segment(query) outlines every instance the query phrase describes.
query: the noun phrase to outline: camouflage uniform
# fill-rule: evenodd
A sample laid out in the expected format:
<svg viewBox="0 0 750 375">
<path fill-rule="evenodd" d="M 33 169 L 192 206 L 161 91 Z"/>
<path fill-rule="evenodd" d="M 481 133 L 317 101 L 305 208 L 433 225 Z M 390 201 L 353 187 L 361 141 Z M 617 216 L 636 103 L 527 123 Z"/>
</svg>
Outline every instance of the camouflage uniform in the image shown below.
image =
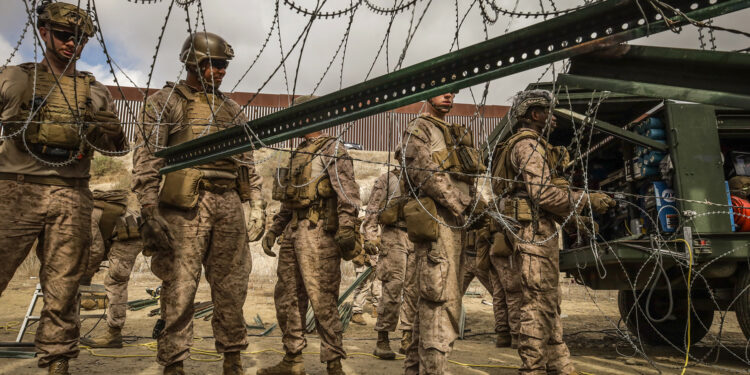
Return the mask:
<svg viewBox="0 0 750 375">
<path fill-rule="evenodd" d="M 193 207 L 177 207 L 177 202 L 167 205 L 166 200 L 174 200 L 173 195 L 158 190 L 162 179 L 158 172 L 165 164 L 164 160 L 153 155 L 153 148 L 169 146 L 232 126 L 241 126 L 248 121 L 238 104 L 217 90 L 212 93 L 195 90 L 183 81 L 178 84 L 168 83 L 166 87 L 148 98 L 142 123 L 149 147 L 140 147 L 133 154 L 133 189 L 142 207 L 159 205 L 159 212 L 168 224 L 174 240 L 169 251 L 158 251 L 152 256 L 151 269 L 162 281 L 161 303 L 163 319 L 167 322 L 158 339 L 157 362 L 165 366 L 175 364 L 187 359 L 193 339 L 193 303 L 203 267 L 210 286 L 214 310 L 212 321 L 216 350 L 220 353 L 230 353 L 244 350 L 248 344 L 242 309 L 246 298 L 247 286 L 252 265 L 241 201 L 261 201 L 261 182 L 252 164 L 241 164 L 228 158 L 195 167 L 202 177 L 195 185 Z M 252 163 L 252 151 L 235 157 L 246 163 Z M 243 168 L 247 168 L 249 182 L 239 180 Z M 139 143 L 143 141 L 141 133 L 137 133 Z M 166 187 L 171 173 L 165 176 Z M 178 183 L 178 187 L 188 183 Z M 180 178 L 176 171 L 175 178 Z"/>
<path fill-rule="evenodd" d="M 46 160 L 60 162 L 68 160 L 71 155 L 78 158 L 65 166 L 57 167 L 42 163 L 30 155 L 21 137 L 32 135 L 37 124 L 40 133 L 48 126 L 58 126 L 76 129 L 75 117 L 66 102 L 77 107 L 91 130 L 96 128 L 97 116 L 106 113 L 114 127 L 119 130 L 112 134 L 91 137 L 93 133 L 86 134 L 87 143 L 79 139 L 74 147 L 91 142 L 109 151 L 120 151 L 128 148 L 125 136 L 114 115 L 115 108 L 112 97 L 104 85 L 98 82 L 88 73 L 77 72 L 75 76 L 59 76 L 59 87 L 44 64 L 24 64 L 20 66 L 9 66 L 0 72 L 0 121 L 5 135 L 17 135 L 0 143 L 0 259 L 0 293 L 5 290 L 15 271 L 27 256 L 34 243 L 38 238 L 37 255 L 41 263 L 39 275 L 45 300 L 35 341 L 39 356 L 38 366 L 47 367 L 54 361 L 77 357 L 80 324 L 78 314 L 78 287 L 88 262 L 93 204 L 93 198 L 88 186 L 92 151 L 85 145 L 82 152 L 27 140 L 32 151 Z M 48 98 L 43 110 L 36 115 L 24 134 L 17 133 L 20 127 L 12 125 L 27 120 L 34 76 L 37 77 L 36 95 Z M 46 152 L 53 149 L 62 150 L 66 156 L 55 156 Z M 78 96 L 74 97 L 74 86 L 78 87 Z"/>
<path fill-rule="evenodd" d="M 416 274 L 419 297 L 412 341 L 407 351 L 404 365 L 406 374 L 426 373 L 440 374 L 445 371 L 446 359 L 457 337 L 461 310 L 461 297 L 463 259 L 462 253 L 466 243 L 466 230 L 454 228 L 464 226 L 463 212 L 473 199 L 473 179 L 457 174 L 449 174 L 444 171 L 461 172 L 453 161 L 456 154 L 453 146 L 448 146 L 446 131 L 451 131 L 450 125 L 434 117 L 422 115 L 409 123 L 402 140 L 403 159 L 397 154 L 404 167 L 408 180 L 405 185 L 411 195 L 431 198 L 436 204 L 436 219 L 441 222 L 437 229 L 437 241 L 415 241 L 414 246 L 416 254 Z M 460 137 L 457 143 L 471 134 L 459 127 Z"/>
<path fill-rule="evenodd" d="M 109 267 L 105 276 L 104 283 L 108 299 L 107 310 L 107 323 L 108 327 L 122 329 L 125 325 L 128 297 L 128 284 L 136 260 L 142 249 L 140 241 L 136 241 L 119 242 L 121 241 L 114 242 L 108 254 Z"/>
<path fill-rule="evenodd" d="M 559 253 L 556 223 L 557 218 L 566 216 L 576 208 L 575 204 L 581 199 L 581 193 L 553 185 L 551 170 L 547 157 L 550 147 L 539 132 L 529 129 L 523 129 L 526 135 L 519 134 L 498 146 L 498 150 L 507 149 L 507 158 L 499 157 L 492 176 L 516 176 L 520 182 L 492 187 L 496 193 L 507 196 L 504 202 L 506 214 L 513 215 L 509 210 L 512 200 L 524 200 L 528 202 L 535 217 L 519 218 L 520 228 L 516 234 L 518 238 L 508 235 L 515 253 L 510 262 L 521 271 L 521 290 L 522 296 L 520 309 L 519 352 L 522 362 L 520 374 L 540 374 L 551 373 L 568 374 L 574 371 L 568 348 L 563 341 L 560 317 L 559 272 Z M 541 244 L 532 243 L 549 239 Z M 502 267 L 504 261 L 496 261 Z"/>
<path fill-rule="evenodd" d="M 291 156 L 290 164 L 295 167 L 311 153 L 315 154 L 309 162 L 300 163 L 311 168 L 308 179 L 291 184 L 298 186 L 312 186 L 317 191 L 322 181 L 329 180 L 332 196 L 324 199 L 317 195 L 303 208 L 294 208 L 298 201 L 282 199 L 282 205 L 267 233 L 282 234 L 278 256 L 277 278 L 274 295 L 277 320 L 282 331 L 282 341 L 286 355 L 298 355 L 307 345 L 305 334 L 305 320 L 308 303 L 312 305 L 316 321 L 316 329 L 321 339 L 320 362 L 329 362 L 346 357 L 342 342 L 342 327 L 337 308 L 337 302 L 341 277 L 340 264 L 342 255 L 334 238 L 335 227 L 357 227 L 357 215 L 360 203 L 359 187 L 354 178 L 353 163 L 343 146 L 331 137 L 323 136 L 303 141 Z M 289 171 L 293 182 L 298 180 L 294 170 Z"/>
<path fill-rule="evenodd" d="M 98 271 L 101 264 L 108 255 L 112 242 L 112 237 L 117 220 L 126 213 L 127 199 L 127 191 L 123 190 L 103 191 L 96 190 L 93 192 L 94 200 L 94 207 L 91 226 L 92 230 L 92 236 L 88 266 L 81 283 L 83 285 L 89 285 L 93 277 Z"/>
<path fill-rule="evenodd" d="M 416 281 L 407 270 L 407 264 L 414 259 L 414 248 L 406 232 L 406 225 L 402 218 L 389 225 L 379 225 L 379 217 L 387 202 L 398 205 L 401 190 L 399 186 L 399 174 L 393 171 L 382 174 L 375 182 L 372 188 L 363 225 L 365 241 L 380 242 L 378 258 L 377 277 L 382 283 L 382 297 L 378 306 L 378 314 L 375 330 L 392 332 L 396 330 L 400 312 L 401 316 L 401 329 L 410 331 L 416 306 L 416 294 L 412 287 L 411 293 L 405 290 L 406 280 Z"/>
<path fill-rule="evenodd" d="M 378 259 L 378 255 L 370 256 L 373 271 L 365 280 L 356 287 L 353 294 L 352 311 L 354 314 L 363 313 L 363 309 L 369 297 L 370 302 L 373 306 L 373 310 L 377 311 L 379 305 L 382 297 L 382 283 L 380 279 L 376 278 Z M 355 268 L 355 277 L 358 278 L 367 268 L 367 266 L 360 266 Z"/>
<path fill-rule="evenodd" d="M 519 332 L 520 316 L 520 308 L 522 300 L 520 270 L 517 262 L 512 262 L 510 257 L 505 256 L 495 256 L 490 256 L 491 266 L 490 274 L 493 280 L 493 306 L 496 321 L 495 330 L 498 335 L 505 335 L 509 334 L 517 341 Z"/>
</svg>

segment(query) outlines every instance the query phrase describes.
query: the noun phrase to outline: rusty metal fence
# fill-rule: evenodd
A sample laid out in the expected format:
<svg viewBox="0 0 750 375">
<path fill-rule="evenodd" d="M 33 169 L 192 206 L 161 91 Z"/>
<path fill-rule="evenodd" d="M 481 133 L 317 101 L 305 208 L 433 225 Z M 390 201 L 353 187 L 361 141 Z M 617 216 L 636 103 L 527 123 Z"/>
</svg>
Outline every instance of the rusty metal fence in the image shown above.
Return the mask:
<svg viewBox="0 0 750 375">
<path fill-rule="evenodd" d="M 342 137 L 344 141 L 361 145 L 364 150 L 379 151 L 390 151 L 399 141 L 408 122 L 417 116 L 418 113 L 384 112 L 355 121 Z M 447 116 L 447 121 L 466 125 L 473 131 L 476 144 L 481 145 L 500 121 L 500 117 L 452 116 Z M 115 105 L 129 141 L 134 141 L 137 128 L 137 115 L 141 109 L 143 101 L 115 99 Z M 275 112 L 284 108 L 278 107 L 250 106 L 245 109 L 245 113 L 251 120 L 262 117 Z M 326 130 L 329 135 L 337 135 L 344 131 L 348 125 L 340 125 Z M 288 148 L 296 147 L 300 140 L 285 141 L 275 146 Z"/>
</svg>

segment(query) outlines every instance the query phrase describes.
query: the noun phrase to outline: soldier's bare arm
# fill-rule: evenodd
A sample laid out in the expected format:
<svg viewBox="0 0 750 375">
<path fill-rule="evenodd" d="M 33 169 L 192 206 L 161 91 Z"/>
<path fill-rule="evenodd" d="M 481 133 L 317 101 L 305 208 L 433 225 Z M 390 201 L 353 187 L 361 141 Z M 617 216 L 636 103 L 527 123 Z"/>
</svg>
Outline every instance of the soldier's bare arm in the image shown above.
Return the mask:
<svg viewBox="0 0 750 375">
<path fill-rule="evenodd" d="M 464 210 L 471 198 L 467 197 L 462 197 L 462 193 L 452 185 L 447 174 L 442 171 L 438 164 L 434 161 L 430 152 L 429 141 L 429 132 L 424 128 L 428 125 L 426 120 L 416 119 L 410 125 L 404 133 L 402 144 L 406 165 L 406 173 L 409 179 L 406 184 L 408 190 L 418 188 L 425 194 L 433 199 L 439 204 L 449 209 L 454 215 L 459 216 Z"/>
<path fill-rule="evenodd" d="M 526 189 L 529 195 L 540 208 L 555 215 L 566 216 L 575 208 L 575 204 L 580 197 L 580 193 L 556 186 L 552 183 L 550 171 L 545 155 L 544 147 L 535 139 L 525 139 L 517 142 L 512 151 L 512 163 L 520 170 L 520 176 L 526 184 Z M 580 202 L 578 208 L 582 207 L 584 202 Z"/>
</svg>

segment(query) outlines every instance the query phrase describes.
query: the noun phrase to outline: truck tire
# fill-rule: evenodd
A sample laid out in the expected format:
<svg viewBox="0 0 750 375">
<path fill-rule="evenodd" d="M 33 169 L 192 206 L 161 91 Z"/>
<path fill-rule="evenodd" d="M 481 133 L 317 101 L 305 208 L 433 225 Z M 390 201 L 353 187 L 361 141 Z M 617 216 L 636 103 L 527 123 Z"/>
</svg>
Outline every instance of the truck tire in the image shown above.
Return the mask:
<svg viewBox="0 0 750 375">
<path fill-rule="evenodd" d="M 638 307 L 634 309 L 635 301 L 633 290 L 621 290 L 618 294 L 618 306 L 620 314 L 628 329 L 643 342 L 653 345 L 666 345 L 670 343 L 679 348 L 685 348 L 685 343 L 687 308 L 687 296 L 685 291 L 674 291 L 673 311 L 670 318 L 662 322 L 655 322 L 648 318 L 645 313 L 647 304 L 648 291 L 637 291 L 638 301 Z M 713 321 L 714 311 L 710 310 L 693 310 L 691 316 L 691 325 L 690 333 L 691 345 L 700 341 L 707 333 Z M 649 306 L 652 319 L 660 320 L 668 311 L 668 297 L 665 292 L 655 291 L 652 297 L 652 301 Z"/>
<path fill-rule="evenodd" d="M 735 313 L 741 329 L 746 339 L 750 340 L 750 270 L 746 268 L 741 270 L 737 284 L 735 286 L 735 295 L 737 299 L 735 307 Z"/>
</svg>

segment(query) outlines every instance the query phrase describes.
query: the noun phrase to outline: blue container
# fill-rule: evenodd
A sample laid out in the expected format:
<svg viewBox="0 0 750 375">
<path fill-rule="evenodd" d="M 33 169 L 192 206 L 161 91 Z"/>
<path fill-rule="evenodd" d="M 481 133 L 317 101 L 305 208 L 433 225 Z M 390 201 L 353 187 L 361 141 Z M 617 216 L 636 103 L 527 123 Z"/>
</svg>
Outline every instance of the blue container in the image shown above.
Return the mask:
<svg viewBox="0 0 750 375">
<path fill-rule="evenodd" d="M 645 136 L 646 136 L 652 139 L 659 140 L 664 140 L 666 137 L 666 133 L 664 129 L 650 129 L 646 131 Z"/>
</svg>

